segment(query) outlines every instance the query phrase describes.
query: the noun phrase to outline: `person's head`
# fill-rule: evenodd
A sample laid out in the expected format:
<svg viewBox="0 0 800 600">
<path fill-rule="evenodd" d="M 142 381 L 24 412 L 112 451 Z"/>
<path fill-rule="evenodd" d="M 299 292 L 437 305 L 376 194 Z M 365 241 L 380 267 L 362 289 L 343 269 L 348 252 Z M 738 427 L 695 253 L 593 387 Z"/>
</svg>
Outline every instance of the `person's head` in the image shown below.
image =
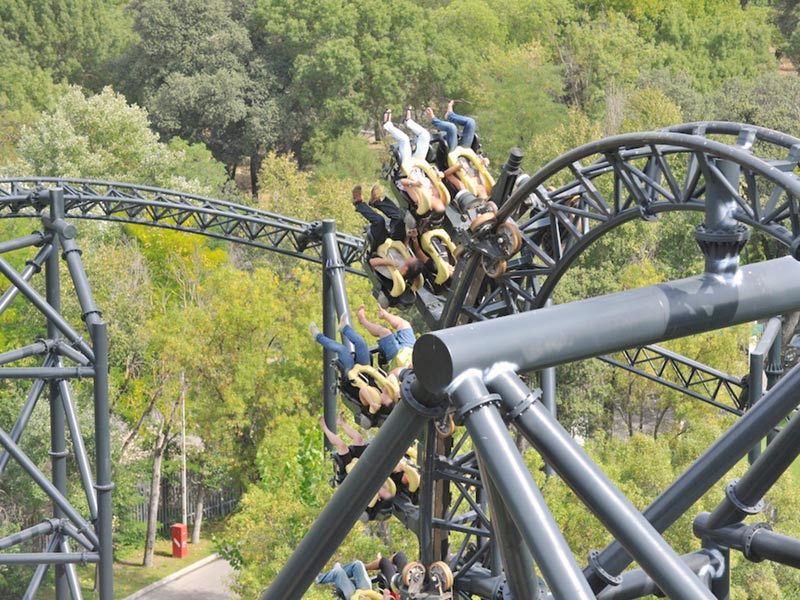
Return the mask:
<svg viewBox="0 0 800 600">
<path fill-rule="evenodd" d="M 372 188 L 370 193 L 370 197 L 372 202 L 376 202 L 380 200 L 383 195 L 383 187 L 379 184 L 375 184 Z"/>
<path fill-rule="evenodd" d="M 422 261 L 415 257 L 407 257 L 404 261 L 403 265 L 400 269 L 401 274 L 406 281 L 412 281 L 423 272 L 423 265 Z"/>
</svg>

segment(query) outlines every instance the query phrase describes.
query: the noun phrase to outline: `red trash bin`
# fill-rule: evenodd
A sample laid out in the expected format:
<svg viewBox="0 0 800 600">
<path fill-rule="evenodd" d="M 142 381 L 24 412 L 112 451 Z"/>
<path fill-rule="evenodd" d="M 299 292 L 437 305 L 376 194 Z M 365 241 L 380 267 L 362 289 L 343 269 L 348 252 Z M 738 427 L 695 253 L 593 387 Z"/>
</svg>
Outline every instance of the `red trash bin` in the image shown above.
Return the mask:
<svg viewBox="0 0 800 600">
<path fill-rule="evenodd" d="M 188 553 L 188 528 L 186 524 L 180 523 L 176 523 L 171 527 L 172 549 L 172 555 L 176 558 L 185 558 Z"/>
</svg>

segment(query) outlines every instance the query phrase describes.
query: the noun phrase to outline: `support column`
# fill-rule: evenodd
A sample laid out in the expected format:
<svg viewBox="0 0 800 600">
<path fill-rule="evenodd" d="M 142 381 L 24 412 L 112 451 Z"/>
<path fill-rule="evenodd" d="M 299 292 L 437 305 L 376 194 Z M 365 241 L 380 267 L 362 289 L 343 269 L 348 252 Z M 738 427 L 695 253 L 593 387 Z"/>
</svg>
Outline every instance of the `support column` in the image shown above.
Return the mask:
<svg viewBox="0 0 800 600">
<path fill-rule="evenodd" d="M 488 387 L 499 394 L 510 418 L 528 440 L 589 509 L 627 550 L 647 573 L 670 598 L 713 600 L 713 596 L 653 527 L 611 481 L 537 399 L 513 371 L 496 369 L 488 375 Z"/>
<path fill-rule="evenodd" d="M 511 592 L 512 598 L 523 600 L 535 600 L 541 598 L 542 590 L 540 589 L 533 559 L 518 530 L 503 500 L 503 496 L 491 479 L 491 475 L 483 466 L 483 462 L 479 457 L 481 477 L 491 509 L 494 550 L 498 552 L 499 556 L 506 579 L 506 585 Z"/>
<path fill-rule="evenodd" d="M 95 359 L 94 390 L 96 454 L 96 482 L 98 513 L 96 528 L 99 545 L 100 558 L 97 571 L 97 586 L 101 600 L 113 600 L 113 550 L 112 527 L 112 493 L 113 487 L 111 470 L 110 415 L 110 408 L 108 388 L 108 335 L 106 322 L 99 321 L 91 327 L 91 335 L 93 343 Z"/>
<path fill-rule="evenodd" d="M 322 255 L 323 268 L 322 273 L 322 289 L 323 325 L 322 330 L 324 335 L 333 339 L 337 337 L 337 318 L 336 309 L 338 303 L 346 306 L 346 299 L 342 300 L 336 293 L 336 278 L 342 280 L 340 284 L 343 289 L 343 275 L 344 266 L 339 255 L 335 237 L 335 225 L 333 220 L 324 220 L 322 226 L 323 232 Z M 323 348 L 323 413 L 326 424 L 331 431 L 337 432 L 336 416 L 337 412 L 337 373 L 334 365 L 335 355 L 333 351 Z M 330 442 L 323 436 L 324 445 L 329 451 L 332 447 Z"/>
<path fill-rule="evenodd" d="M 472 370 L 459 378 L 450 388 L 452 399 L 469 432 L 474 445 L 491 475 L 492 480 L 506 504 L 507 509 L 555 598 L 568 598 L 572 600 L 587 600 L 595 598 L 574 558 L 570 549 L 508 432 L 497 408 L 501 398 L 488 392 L 481 379 L 480 372 Z"/>
<path fill-rule="evenodd" d="M 65 427 L 65 415 L 59 391 L 58 381 L 53 380 L 49 384 L 51 445 L 52 483 L 64 497 L 68 497 L 66 462 L 67 457 Z M 56 313 L 60 313 L 61 307 L 59 264 L 59 236 L 53 235 L 53 249 L 48 255 L 45 266 L 46 300 L 49 305 Z M 51 222 L 63 220 L 64 210 L 64 191 L 60 188 L 49 190 L 49 199 L 50 203 L 49 216 Z M 68 600 L 70 594 L 66 568 L 62 565 L 55 565 L 55 600 Z M 47 328 L 48 339 L 57 340 L 61 335 L 58 328 L 52 320 L 48 319 Z M 59 519 L 64 518 L 64 514 L 58 506 L 54 504 L 54 518 Z"/>
</svg>

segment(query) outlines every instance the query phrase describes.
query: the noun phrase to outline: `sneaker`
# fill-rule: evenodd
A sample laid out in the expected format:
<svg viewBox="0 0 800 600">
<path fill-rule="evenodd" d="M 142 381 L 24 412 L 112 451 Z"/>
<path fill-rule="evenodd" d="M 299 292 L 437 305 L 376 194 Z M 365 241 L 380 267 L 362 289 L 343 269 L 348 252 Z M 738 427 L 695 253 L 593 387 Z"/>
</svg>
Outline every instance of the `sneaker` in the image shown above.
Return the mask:
<svg viewBox="0 0 800 600">
<path fill-rule="evenodd" d="M 309 325 L 309 329 L 312 336 L 316 339 L 316 337 L 320 334 L 320 330 L 319 329 L 315 322 L 311 321 Z"/>
</svg>

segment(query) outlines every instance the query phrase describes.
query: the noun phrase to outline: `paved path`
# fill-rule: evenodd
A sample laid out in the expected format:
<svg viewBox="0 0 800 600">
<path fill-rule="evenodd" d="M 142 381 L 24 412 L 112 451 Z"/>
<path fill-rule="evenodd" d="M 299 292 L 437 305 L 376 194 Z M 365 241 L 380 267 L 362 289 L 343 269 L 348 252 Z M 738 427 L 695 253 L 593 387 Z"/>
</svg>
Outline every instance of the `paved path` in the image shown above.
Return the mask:
<svg viewBox="0 0 800 600">
<path fill-rule="evenodd" d="M 233 569 L 226 561 L 216 555 L 212 555 L 137 592 L 129 596 L 124 600 L 231 600 L 239 597 L 229 591 L 227 584 L 232 578 Z"/>
</svg>

